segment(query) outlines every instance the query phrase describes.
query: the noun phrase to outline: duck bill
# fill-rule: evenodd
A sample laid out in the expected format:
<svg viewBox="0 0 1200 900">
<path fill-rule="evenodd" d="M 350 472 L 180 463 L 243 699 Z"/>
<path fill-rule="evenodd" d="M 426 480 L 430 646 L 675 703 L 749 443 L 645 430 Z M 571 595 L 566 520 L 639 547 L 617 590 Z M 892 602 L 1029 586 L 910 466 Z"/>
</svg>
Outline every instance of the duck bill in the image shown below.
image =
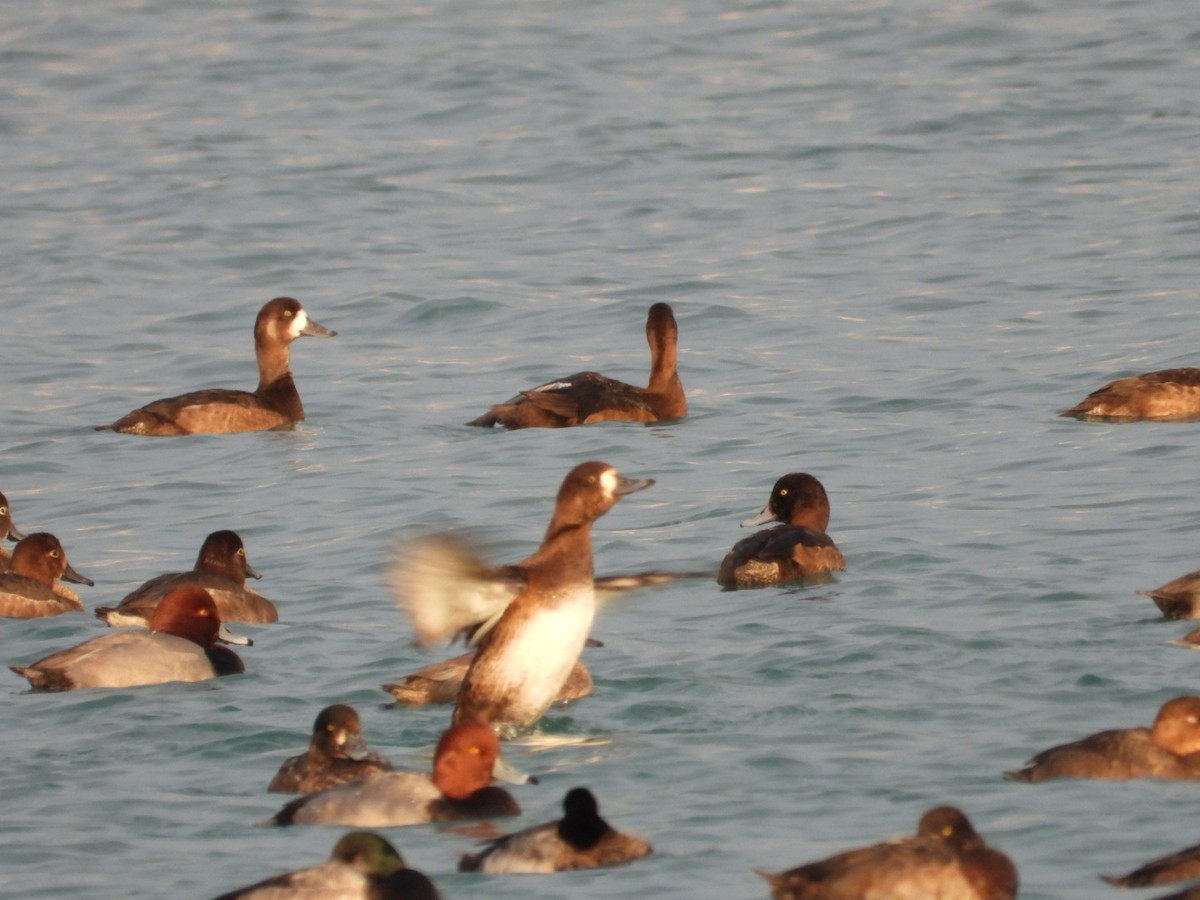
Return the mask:
<svg viewBox="0 0 1200 900">
<path fill-rule="evenodd" d="M 493 765 L 493 780 L 515 785 L 534 784 L 538 783 L 537 777 L 518 769 L 500 756 Z"/>
<path fill-rule="evenodd" d="M 778 520 L 777 516 L 771 511 L 768 505 L 759 513 L 741 522 L 741 527 L 752 527 Z"/>
<path fill-rule="evenodd" d="M 328 337 L 336 336 L 337 332 L 323 326 L 309 318 L 306 322 L 305 326 L 300 330 L 300 335 Z"/>
<path fill-rule="evenodd" d="M 94 586 L 94 581 L 79 574 L 68 563 L 60 577 L 63 580 L 78 584 L 89 586 Z"/>
<path fill-rule="evenodd" d="M 8 528 L 7 539 L 13 542 L 17 542 L 24 539 L 25 535 L 18 531 L 15 526 L 10 522 Z"/>
<path fill-rule="evenodd" d="M 253 646 L 253 640 L 246 636 L 238 634 L 232 631 L 222 622 L 218 631 L 217 640 L 225 644 L 243 646 Z"/>
<path fill-rule="evenodd" d="M 613 492 L 615 496 L 622 496 L 636 492 L 647 488 L 655 484 L 655 479 L 629 479 L 618 475 L 617 484 Z"/>
<path fill-rule="evenodd" d="M 370 754 L 362 736 L 354 734 L 346 733 L 340 747 L 345 756 L 352 760 L 359 761 L 364 759 Z"/>
<path fill-rule="evenodd" d="M 247 563 L 246 562 L 245 567 L 245 576 L 260 580 L 263 576 Z"/>
</svg>

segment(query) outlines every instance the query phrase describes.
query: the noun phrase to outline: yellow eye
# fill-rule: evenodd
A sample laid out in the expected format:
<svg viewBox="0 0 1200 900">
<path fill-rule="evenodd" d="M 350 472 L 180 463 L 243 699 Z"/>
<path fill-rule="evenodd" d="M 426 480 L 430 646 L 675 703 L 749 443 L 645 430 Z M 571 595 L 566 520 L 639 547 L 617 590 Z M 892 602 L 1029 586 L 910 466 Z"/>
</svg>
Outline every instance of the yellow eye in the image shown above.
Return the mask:
<svg viewBox="0 0 1200 900">
<path fill-rule="evenodd" d="M 0 507 L 0 515 L 8 515 L 8 511 L 7 507 Z"/>
<path fill-rule="evenodd" d="M 50 558 L 58 559 L 60 556 L 60 552 L 57 550 L 51 550 L 49 554 Z"/>
<path fill-rule="evenodd" d="M 788 489 L 784 488 L 780 490 L 780 496 L 787 496 L 788 494 Z"/>
<path fill-rule="evenodd" d="M 244 557 L 245 555 L 244 549 L 239 549 L 236 555 L 240 557 Z"/>
<path fill-rule="evenodd" d="M 943 836 L 948 837 L 953 834 L 953 826 L 948 825 L 943 827 L 942 832 Z"/>
</svg>

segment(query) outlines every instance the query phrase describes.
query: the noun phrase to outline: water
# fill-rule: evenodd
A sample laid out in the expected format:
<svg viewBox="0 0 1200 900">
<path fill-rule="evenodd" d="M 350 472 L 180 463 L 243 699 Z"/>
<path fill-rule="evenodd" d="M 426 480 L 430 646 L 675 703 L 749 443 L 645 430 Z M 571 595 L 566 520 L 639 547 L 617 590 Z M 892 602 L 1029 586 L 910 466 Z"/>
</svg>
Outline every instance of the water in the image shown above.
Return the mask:
<svg viewBox="0 0 1200 900">
<path fill-rule="evenodd" d="M 1149 723 L 1162 700 L 1195 689 L 1195 657 L 1164 642 L 1183 633 L 1134 593 L 1195 568 L 1196 424 L 1095 426 L 1053 416 L 1112 376 L 1193 363 L 1200 196 L 1195 9 L 1180 2 L 836 3 L 485 3 L 310 5 L 103 1 L 10 6 L 0 38 L 2 409 L 0 482 L 22 531 L 53 530 L 96 588 L 82 592 L 89 608 L 112 602 L 154 573 L 188 567 L 208 531 L 237 529 L 283 621 L 256 631 L 244 678 L 122 691 L 33 696 L 13 676 L 2 709 L 0 892 L 9 897 L 204 897 L 325 857 L 340 829 L 256 829 L 280 804 L 262 791 L 281 760 L 304 746 L 312 719 L 330 701 L 359 707 L 371 747 L 420 768 L 450 711 L 386 709 L 378 684 L 441 656 L 414 647 L 379 573 L 396 539 L 450 527 L 481 530 L 496 562 L 517 560 L 537 544 L 563 473 L 589 457 L 658 481 L 601 520 L 594 541 L 599 571 L 715 567 L 782 472 L 809 470 L 826 484 L 848 570 L 833 587 L 728 593 L 699 580 L 631 597 L 602 611 L 587 659 L 598 693 L 544 719 L 547 733 L 611 738 L 602 748 L 511 755 L 544 782 L 518 791 L 526 824 L 554 817 L 568 787 L 590 785 L 611 821 L 652 841 L 657 855 L 625 869 L 537 878 L 479 878 L 452 872 L 470 837 L 419 827 L 387 834 L 450 897 L 766 896 L 751 868 L 776 869 L 911 830 L 925 807 L 953 802 L 1018 863 L 1026 898 L 1093 898 L 1109 891 L 1095 877 L 1196 841 L 1186 784 L 1065 782 L 1025 787 L 999 778 L 1040 748 L 1105 728 Z M 141 402 L 202 384 L 252 388 L 251 321 L 263 301 L 292 294 L 339 337 L 296 344 L 292 360 L 309 419 L 293 432 L 159 441 L 91 432 Z M 645 383 L 644 310 L 659 299 L 675 306 L 692 416 L 673 426 L 606 425 L 559 432 L 485 433 L 460 425 L 518 389 L 586 367 Z M 89 615 L 0 627 L 0 661 L 21 664 L 100 632 Z"/>
</svg>

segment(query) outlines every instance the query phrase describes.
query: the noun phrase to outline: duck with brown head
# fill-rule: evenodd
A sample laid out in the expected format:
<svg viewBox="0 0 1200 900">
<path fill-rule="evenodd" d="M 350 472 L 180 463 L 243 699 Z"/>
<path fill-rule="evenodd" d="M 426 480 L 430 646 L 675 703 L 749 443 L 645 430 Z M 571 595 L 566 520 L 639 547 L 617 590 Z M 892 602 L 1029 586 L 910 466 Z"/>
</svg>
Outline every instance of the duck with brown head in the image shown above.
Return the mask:
<svg viewBox="0 0 1200 900">
<path fill-rule="evenodd" d="M 60 542 L 54 535 L 39 531 L 24 538 L 15 547 L 8 571 L 0 574 L 0 616 L 19 618 L 33 618 L 53 616 L 68 612 L 78 612 L 85 608 L 76 593 L 55 582 L 61 578 L 75 583 L 93 586 L 93 582 L 76 572 L 70 565 Z"/>
<path fill-rule="evenodd" d="M 343 704 L 334 704 L 323 709 L 314 722 L 309 748 L 306 753 L 286 759 L 268 786 L 268 792 L 283 793 L 311 793 L 394 769 L 387 760 L 368 751 L 363 738 L 360 716 L 353 707 Z"/>
</svg>

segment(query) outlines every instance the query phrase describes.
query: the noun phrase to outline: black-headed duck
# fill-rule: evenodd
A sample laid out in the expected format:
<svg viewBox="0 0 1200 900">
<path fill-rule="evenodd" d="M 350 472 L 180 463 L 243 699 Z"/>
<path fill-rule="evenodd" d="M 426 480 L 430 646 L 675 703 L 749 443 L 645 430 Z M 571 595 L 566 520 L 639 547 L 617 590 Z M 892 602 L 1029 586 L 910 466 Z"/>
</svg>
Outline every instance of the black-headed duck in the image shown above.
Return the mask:
<svg viewBox="0 0 1200 900">
<path fill-rule="evenodd" d="M 338 840 L 328 861 L 319 865 L 275 876 L 255 884 L 220 895 L 215 900 L 359 900 L 439 900 L 438 892 L 430 879 L 421 872 L 409 868 L 393 845 L 381 836 L 368 832 L 350 832 Z"/>
<path fill-rule="evenodd" d="M 930 809 L 920 818 L 916 835 L 848 851 L 777 874 L 759 873 L 769 883 L 774 900 L 843 900 L 867 898 L 953 898 L 957 900 L 1011 900 L 1018 895 L 1018 872 L 1006 854 L 989 847 L 960 810 L 947 806 Z"/>
<path fill-rule="evenodd" d="M 92 587 L 93 582 L 76 572 L 70 565 L 60 542 L 54 535 L 44 532 L 29 534 L 19 541 L 9 562 L 9 570 L 0 574 L 0 616 L 19 618 L 32 618 L 54 616 L 64 613 L 83 611 L 83 604 L 75 593 L 55 581 L 60 578 Z"/>
<path fill-rule="evenodd" d="M 208 535 L 202 545 L 193 569 L 188 572 L 167 573 L 152 578 L 122 599 L 116 607 L 98 607 L 94 614 L 111 626 L 145 626 L 154 609 L 164 596 L 176 587 L 186 584 L 194 584 L 208 591 L 216 603 L 222 622 L 238 622 L 250 624 L 266 624 L 278 621 L 278 611 L 272 602 L 245 584 L 247 577 L 257 578 L 262 577 L 249 565 L 242 540 L 238 534 L 230 530 L 219 530 Z"/>
<path fill-rule="evenodd" d="M 646 332 L 651 354 L 650 384 L 644 389 L 590 371 L 577 373 L 522 392 L 505 402 L 492 406 L 484 415 L 466 424 L 481 427 L 502 425 L 511 430 L 529 427 L 559 428 L 605 421 L 655 422 L 683 418 L 687 413 L 686 397 L 677 370 L 677 344 L 678 330 L 671 307 L 665 303 L 656 303 L 649 309 Z"/>
<path fill-rule="evenodd" d="M 1035 755 L 1025 769 L 1003 773 L 1011 780 L 1035 782 L 1064 778 L 1115 780 L 1146 778 L 1185 780 L 1200 780 L 1200 696 L 1185 695 L 1168 701 L 1162 705 L 1151 728 L 1143 727 L 1103 731 L 1073 742 L 1053 747 Z"/>
<path fill-rule="evenodd" d="M 4 494 L 0 492 L 0 572 L 6 571 L 12 554 L 1 544 L 5 540 L 17 542 L 24 537 L 14 525 L 8 501 Z"/>
<path fill-rule="evenodd" d="M 157 436 L 173 436 L 206 433 L 235 433 L 268 430 L 292 425 L 304 419 L 304 411 L 290 368 L 290 343 L 302 336 L 333 336 L 337 334 L 310 319 L 298 300 L 282 296 L 266 303 L 257 316 L 254 333 L 260 379 L 254 392 L 217 388 L 199 390 L 156 401 L 131 412 L 111 424 L 98 426 L 96 430 L 111 430 L 122 433 Z"/>
<path fill-rule="evenodd" d="M 1194 571 L 1179 577 L 1155 589 L 1137 591 L 1137 593 L 1151 598 L 1166 619 L 1193 619 L 1200 618 L 1200 571 Z"/>
<path fill-rule="evenodd" d="M 221 624 L 213 599 L 206 591 L 193 585 L 185 585 L 175 589 L 158 605 L 150 621 L 150 630 L 123 630 L 105 634 L 68 649 L 54 653 L 28 666 L 12 666 L 12 670 L 28 680 L 34 688 L 51 691 L 135 686 L 179 681 L 194 682 L 245 671 L 241 659 L 227 647 L 215 645 Z"/>
<path fill-rule="evenodd" d="M 494 767 L 499 756 L 499 744 L 495 733 L 488 725 L 470 722 L 453 726 L 444 733 L 435 751 L 432 776 L 416 772 L 384 772 L 305 796 L 289 803 L 266 824 L 305 825 L 330 824 L 357 827 L 390 827 L 436 822 L 518 815 L 521 808 L 506 790 L 491 785 Z"/>
<path fill-rule="evenodd" d="M 653 848 L 644 840 L 615 830 L 600 816 L 596 799 L 588 788 L 579 787 L 569 790 L 563 800 L 564 817 L 489 841 L 486 849 L 477 854 L 464 854 L 459 861 L 459 871 L 479 871 L 492 874 L 536 874 L 620 865 L 649 855 Z"/>
<path fill-rule="evenodd" d="M 718 583 L 728 588 L 747 588 L 781 584 L 845 569 L 845 558 L 826 532 L 830 516 L 830 508 L 826 491 L 819 480 L 807 473 L 790 473 L 777 479 L 764 510 L 741 523 L 744 528 L 776 521 L 784 524 L 763 530 L 737 542 L 722 562 L 717 579 Z"/>
<path fill-rule="evenodd" d="M 360 716 L 352 706 L 336 704 L 327 707 L 320 712 L 314 723 L 309 747 L 306 753 L 289 758 L 282 765 L 269 784 L 267 792 L 286 793 L 311 793 L 382 772 L 392 771 L 393 767 L 386 759 L 368 751 L 363 737 Z"/>
<path fill-rule="evenodd" d="M 1116 380 L 1094 391 L 1078 404 L 1061 412 L 1060 416 L 1086 419 L 1101 419 L 1119 421 L 1156 420 L 1193 420 L 1200 416 L 1200 368 L 1176 368 L 1145 373 Z"/>
</svg>

